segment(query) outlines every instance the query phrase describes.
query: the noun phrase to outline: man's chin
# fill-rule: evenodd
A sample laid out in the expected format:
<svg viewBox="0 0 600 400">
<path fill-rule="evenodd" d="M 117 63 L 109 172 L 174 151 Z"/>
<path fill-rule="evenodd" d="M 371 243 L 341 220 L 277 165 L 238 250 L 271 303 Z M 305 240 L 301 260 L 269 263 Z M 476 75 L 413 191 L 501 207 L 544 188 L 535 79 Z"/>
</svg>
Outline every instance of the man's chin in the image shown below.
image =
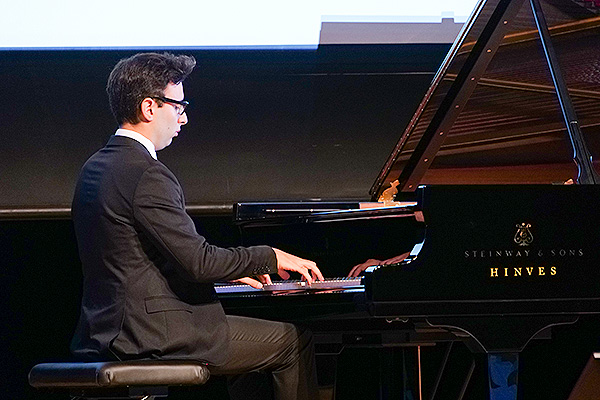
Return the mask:
<svg viewBox="0 0 600 400">
<path fill-rule="evenodd" d="M 159 147 L 156 147 L 156 151 L 158 151 L 162 150 L 167 147 L 172 143 L 172 139 L 171 138 L 168 142 L 163 145 Z"/>
</svg>

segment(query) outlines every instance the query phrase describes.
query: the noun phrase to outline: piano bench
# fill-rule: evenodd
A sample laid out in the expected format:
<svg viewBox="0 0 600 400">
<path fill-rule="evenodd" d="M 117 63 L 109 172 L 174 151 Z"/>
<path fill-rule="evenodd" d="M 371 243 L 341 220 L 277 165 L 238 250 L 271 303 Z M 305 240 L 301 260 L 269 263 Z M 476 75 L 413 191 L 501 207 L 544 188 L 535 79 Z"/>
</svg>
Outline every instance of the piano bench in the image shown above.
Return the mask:
<svg viewBox="0 0 600 400">
<path fill-rule="evenodd" d="M 202 385 L 208 380 L 210 373 L 206 365 L 198 362 L 169 360 L 162 361 L 154 360 L 136 360 L 130 361 L 79 363 L 44 363 L 33 366 L 29 374 L 29 384 L 37 389 L 60 390 L 69 390 L 72 398 L 85 399 L 154 399 L 159 397 L 166 398 L 168 394 L 168 388 L 172 386 Z"/>
</svg>

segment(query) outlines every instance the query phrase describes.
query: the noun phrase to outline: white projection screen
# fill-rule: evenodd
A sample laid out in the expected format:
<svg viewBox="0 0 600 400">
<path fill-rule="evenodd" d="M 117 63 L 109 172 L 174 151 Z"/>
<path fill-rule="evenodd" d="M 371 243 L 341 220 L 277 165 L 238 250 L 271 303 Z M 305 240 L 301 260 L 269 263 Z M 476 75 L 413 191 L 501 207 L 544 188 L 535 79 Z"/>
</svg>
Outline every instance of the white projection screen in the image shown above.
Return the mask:
<svg viewBox="0 0 600 400">
<path fill-rule="evenodd" d="M 427 23 L 440 22 L 442 17 L 449 17 L 460 23 L 464 22 L 474 7 L 476 0 L 433 0 L 416 2 L 400 0 L 307 0 L 300 2 L 273 0 L 239 1 L 201 1 L 183 0 L 173 3 L 155 0 L 138 1 L 105 0 L 100 2 L 69 0 L 53 2 L 37 0 L 22 2 L 3 2 L 0 18 L 0 49 L 71 48 L 138 48 L 257 46 L 314 46 L 318 44 L 322 24 L 328 22 L 396 23 L 400 22 Z"/>
</svg>

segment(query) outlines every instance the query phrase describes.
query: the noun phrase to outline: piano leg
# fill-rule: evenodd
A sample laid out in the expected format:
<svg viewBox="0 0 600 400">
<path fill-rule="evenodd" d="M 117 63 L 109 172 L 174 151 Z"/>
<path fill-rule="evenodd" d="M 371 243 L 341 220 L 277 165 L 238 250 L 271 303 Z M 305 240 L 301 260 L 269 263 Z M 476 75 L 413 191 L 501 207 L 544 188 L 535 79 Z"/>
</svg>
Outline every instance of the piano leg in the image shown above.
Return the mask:
<svg viewBox="0 0 600 400">
<path fill-rule="evenodd" d="M 488 360 L 489 390 L 490 400 L 517 400 L 518 376 L 518 353 L 488 353 Z"/>
</svg>

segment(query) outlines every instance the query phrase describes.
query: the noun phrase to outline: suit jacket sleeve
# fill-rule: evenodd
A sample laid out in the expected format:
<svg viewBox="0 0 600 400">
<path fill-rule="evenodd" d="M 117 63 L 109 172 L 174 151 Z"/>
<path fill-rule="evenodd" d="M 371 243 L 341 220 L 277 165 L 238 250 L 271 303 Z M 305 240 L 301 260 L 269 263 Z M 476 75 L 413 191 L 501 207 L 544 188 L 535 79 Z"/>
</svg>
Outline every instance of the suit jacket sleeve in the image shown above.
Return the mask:
<svg viewBox="0 0 600 400">
<path fill-rule="evenodd" d="M 174 175 L 161 163 L 147 169 L 142 176 L 135 191 L 133 203 L 134 218 L 138 227 L 170 262 L 174 263 L 176 269 L 184 279 L 200 282 L 210 282 L 235 279 L 242 277 L 277 272 L 277 261 L 272 248 L 267 246 L 242 247 L 225 249 L 208 244 L 204 237 L 197 233 L 194 223 L 185 210 L 182 189 Z"/>
</svg>

